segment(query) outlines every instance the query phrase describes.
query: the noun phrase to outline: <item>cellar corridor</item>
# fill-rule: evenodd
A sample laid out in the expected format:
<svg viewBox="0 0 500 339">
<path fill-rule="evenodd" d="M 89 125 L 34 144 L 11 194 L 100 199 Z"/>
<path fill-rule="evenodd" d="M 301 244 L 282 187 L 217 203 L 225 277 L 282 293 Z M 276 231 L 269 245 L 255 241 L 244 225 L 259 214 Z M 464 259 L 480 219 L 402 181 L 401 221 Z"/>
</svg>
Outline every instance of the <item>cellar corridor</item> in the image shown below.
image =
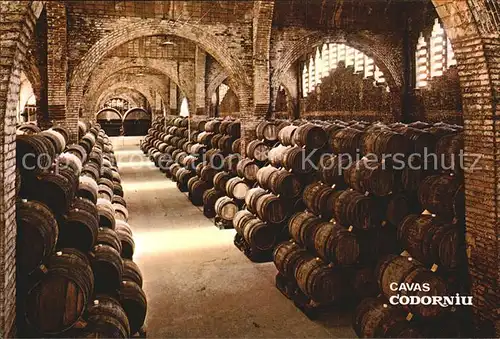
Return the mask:
<svg viewBox="0 0 500 339">
<path fill-rule="evenodd" d="M 276 270 L 273 263 L 256 264 L 249 261 L 233 244 L 234 230 L 220 230 L 214 226 L 212 221 L 204 217 L 201 211 L 190 203 L 186 195 L 180 192 L 173 181 L 168 179 L 143 155 L 138 146 L 139 138 L 112 138 L 130 215 L 129 222 L 134 233 L 136 248 L 134 259 L 141 269 L 144 279 L 144 289 L 148 299 L 148 308 L 146 326 L 148 337 L 316 337 L 355 337 L 351 325 L 351 315 L 345 312 L 331 313 L 313 323 L 274 287 Z"/>
</svg>

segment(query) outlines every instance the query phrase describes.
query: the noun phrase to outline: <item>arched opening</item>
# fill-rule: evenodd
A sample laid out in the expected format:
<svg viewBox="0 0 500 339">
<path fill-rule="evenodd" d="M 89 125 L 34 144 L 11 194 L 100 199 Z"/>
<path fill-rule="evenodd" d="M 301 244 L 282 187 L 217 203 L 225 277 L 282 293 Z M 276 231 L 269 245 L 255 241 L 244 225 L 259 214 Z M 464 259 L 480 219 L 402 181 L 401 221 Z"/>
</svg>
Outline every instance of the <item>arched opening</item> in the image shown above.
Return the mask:
<svg viewBox="0 0 500 339">
<path fill-rule="evenodd" d="M 122 114 L 129 110 L 131 107 L 131 103 L 127 99 L 119 97 L 115 97 L 110 99 L 109 99 L 104 103 L 104 107 L 108 107 L 113 108 L 117 110 Z"/>
<path fill-rule="evenodd" d="M 213 116 L 235 116 L 239 115 L 240 109 L 239 99 L 233 88 L 226 84 L 227 79 L 217 87 L 211 97 L 210 104 L 210 111 Z"/>
<path fill-rule="evenodd" d="M 189 105 L 188 99 L 184 97 L 181 102 L 180 108 L 179 115 L 183 117 L 188 117 L 190 116 Z"/>
<path fill-rule="evenodd" d="M 105 132 L 110 136 L 119 136 L 121 132 L 122 122 L 122 116 L 120 112 L 116 109 L 111 107 L 101 109 L 96 115 L 97 122 L 101 125 Z"/>
<path fill-rule="evenodd" d="M 35 94 L 31 83 L 26 76 L 25 72 L 21 72 L 20 81 L 20 85 L 19 96 L 16 108 L 16 117 L 18 123 L 26 123 L 28 122 L 32 123 L 36 123 L 36 103 L 37 105 Z"/>
<path fill-rule="evenodd" d="M 345 118 L 353 112 L 358 112 L 366 119 L 372 120 L 378 118 L 382 112 L 386 113 L 391 111 L 391 102 L 390 89 L 382 71 L 375 63 L 373 58 L 354 48 L 343 43 L 323 43 L 302 57 L 299 63 L 301 78 L 300 95 L 303 104 L 302 111 L 303 115 L 323 116 Z"/>
<path fill-rule="evenodd" d="M 123 117 L 123 134 L 126 136 L 141 136 L 146 135 L 147 131 L 151 126 L 151 114 L 145 110 L 141 108 L 132 108 L 127 111 Z"/>
</svg>

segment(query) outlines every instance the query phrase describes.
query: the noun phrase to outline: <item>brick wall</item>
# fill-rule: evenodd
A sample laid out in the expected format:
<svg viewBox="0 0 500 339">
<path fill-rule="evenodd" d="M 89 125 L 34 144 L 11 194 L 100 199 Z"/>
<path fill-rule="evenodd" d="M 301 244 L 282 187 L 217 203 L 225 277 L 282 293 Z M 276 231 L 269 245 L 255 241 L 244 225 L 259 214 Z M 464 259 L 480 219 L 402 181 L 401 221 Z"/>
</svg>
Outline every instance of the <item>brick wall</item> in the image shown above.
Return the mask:
<svg viewBox="0 0 500 339">
<path fill-rule="evenodd" d="M 0 273 L 0 325 L 0 337 L 11 337 L 15 335 L 15 297 L 16 293 L 15 268 L 15 247 L 16 231 L 15 208 L 15 141 L 16 107 L 19 94 L 21 68 L 32 39 L 36 20 L 42 10 L 42 6 L 40 2 L 29 3 L 21 1 L 0 2 L 0 40 L 2 57 L 0 61 L 0 119 L 2 126 L 2 131 L 0 135 L 0 142 L 3 149 L 0 153 Z"/>
<path fill-rule="evenodd" d="M 497 184 L 500 180 L 498 169 L 500 162 L 498 143 L 500 136 L 497 130 L 500 126 L 496 106 L 498 91 L 500 87 L 499 75 L 500 71 L 498 56 L 500 52 L 499 27 L 489 25 L 487 30 L 479 20 L 489 21 L 489 17 L 482 15 L 477 16 L 478 12 L 485 13 L 484 3 L 474 2 L 476 7 L 470 8 L 471 2 L 444 1 L 434 1 L 438 15 L 442 20 L 446 31 L 452 43 L 457 62 L 462 94 L 464 114 L 466 165 L 470 166 L 476 159 L 475 154 L 481 154 L 481 159 L 479 165 L 483 168 L 465 172 L 466 210 L 466 238 L 472 294 L 474 298 L 474 312 L 476 317 L 478 336 L 500 336 L 500 322 L 497 308 L 500 303 L 498 290 L 499 274 L 498 266 L 499 250 L 499 218 L 500 196 Z"/>
</svg>

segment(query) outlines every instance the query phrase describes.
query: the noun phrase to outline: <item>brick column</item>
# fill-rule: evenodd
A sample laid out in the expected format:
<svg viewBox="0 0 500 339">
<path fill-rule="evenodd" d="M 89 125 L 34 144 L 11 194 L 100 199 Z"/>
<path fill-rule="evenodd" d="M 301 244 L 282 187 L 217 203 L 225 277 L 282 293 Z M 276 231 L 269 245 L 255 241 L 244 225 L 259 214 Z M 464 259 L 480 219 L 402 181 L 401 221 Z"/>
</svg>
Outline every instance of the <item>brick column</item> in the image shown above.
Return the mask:
<svg viewBox="0 0 500 339">
<path fill-rule="evenodd" d="M 447 34 L 451 41 L 457 61 L 463 101 L 465 134 L 464 147 L 466 155 L 465 166 L 470 168 L 480 155 L 480 160 L 475 169 L 465 172 L 466 214 L 466 237 L 467 253 L 476 329 L 475 336 L 500 337 L 499 303 L 500 305 L 499 284 L 499 255 L 500 185 L 500 174 L 498 169 L 500 165 L 500 118 L 497 110 L 498 94 L 500 90 L 500 66 L 498 57 L 500 53 L 500 30 L 493 24 L 491 15 L 482 2 L 474 2 L 474 8 L 470 7 L 470 3 L 465 1 L 433 0 L 438 14 L 442 20 Z"/>
<path fill-rule="evenodd" d="M 66 105 L 66 87 L 68 67 L 67 54 L 68 56 L 67 43 L 67 21 L 65 4 L 61 1 L 49 1 L 46 6 L 47 10 L 47 23 L 48 29 L 47 37 L 48 39 L 47 50 L 48 98 L 48 104 L 49 118 L 54 125 L 61 125 L 67 127 L 70 131 L 72 139 L 76 140 L 78 112 L 71 112 L 71 114 L 67 114 Z"/>
<path fill-rule="evenodd" d="M 16 293 L 15 249 L 16 241 L 15 192 L 16 145 L 15 141 L 16 121 L 16 106 L 19 96 L 21 67 L 32 38 L 36 19 L 40 15 L 43 5 L 38 2 L 29 3 L 22 1 L 1 1 L 0 6 L 0 46 L 0 122 L 1 126 L 0 141 L 3 149 L 0 153 L 0 273 L 0 324 L 0 338 L 15 337 Z"/>
<path fill-rule="evenodd" d="M 177 94 L 178 88 L 176 84 L 171 80 L 170 81 L 169 93 L 170 91 L 169 99 L 170 97 L 169 104 L 169 109 L 168 114 L 174 115 L 178 115 L 179 111 L 178 113 Z"/>
<path fill-rule="evenodd" d="M 205 108 L 205 86 L 206 64 L 206 53 L 197 46 L 196 45 L 195 54 L 195 64 L 194 68 L 195 72 L 194 78 L 195 86 L 195 93 L 196 115 L 206 115 Z"/>
</svg>

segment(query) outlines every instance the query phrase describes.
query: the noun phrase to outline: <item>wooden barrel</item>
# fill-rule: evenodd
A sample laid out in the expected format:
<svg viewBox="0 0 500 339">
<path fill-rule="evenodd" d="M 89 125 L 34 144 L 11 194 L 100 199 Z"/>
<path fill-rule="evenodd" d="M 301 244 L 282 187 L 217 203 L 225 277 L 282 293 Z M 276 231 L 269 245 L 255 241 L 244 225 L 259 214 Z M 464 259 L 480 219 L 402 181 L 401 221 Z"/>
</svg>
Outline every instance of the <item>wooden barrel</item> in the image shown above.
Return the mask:
<svg viewBox="0 0 500 339">
<path fill-rule="evenodd" d="M 392 305 L 382 297 L 371 297 L 363 300 L 355 309 L 353 317 L 353 328 L 359 338 L 417 338 L 424 337 L 414 324 L 406 319 L 407 313 L 402 308 Z"/>
<path fill-rule="evenodd" d="M 123 280 L 127 280 L 135 282 L 138 286 L 142 288 L 143 283 L 143 279 L 142 274 L 139 267 L 138 266 L 135 262 L 129 259 L 124 259 L 123 262 L 124 263 Z"/>
<path fill-rule="evenodd" d="M 465 258 L 464 240 L 465 234 L 463 226 L 448 224 L 442 222 L 430 215 L 407 215 L 398 226 L 398 239 L 411 256 L 423 263 L 430 266 L 434 264 L 438 265 L 439 269 L 451 270 L 459 267 L 464 262 Z"/>
<path fill-rule="evenodd" d="M 16 135 L 16 162 L 22 173 L 30 173 L 34 175 L 40 174 L 45 170 L 49 168 L 53 160 L 53 155 L 49 154 L 48 143 L 43 137 L 35 135 Z"/>
<path fill-rule="evenodd" d="M 268 153 L 268 159 L 271 165 L 278 168 L 283 166 L 283 160 L 284 156 L 288 149 L 288 147 L 281 145 L 279 145 L 275 147 L 270 149 Z"/>
<path fill-rule="evenodd" d="M 231 221 L 234 217 L 236 213 L 239 209 L 237 204 L 230 198 L 226 196 L 223 196 L 217 200 L 214 207 L 217 215 L 218 216 L 222 219 L 227 221 Z"/>
<path fill-rule="evenodd" d="M 229 135 L 225 135 L 221 137 L 218 142 L 218 147 L 221 151 L 223 154 L 227 155 L 231 153 L 232 151 L 232 147 L 233 141 L 232 137 L 228 136 Z"/>
<path fill-rule="evenodd" d="M 295 137 L 294 134 L 298 127 L 294 125 L 290 125 L 285 127 L 284 127 L 279 131 L 278 135 L 279 141 L 280 141 L 282 145 L 289 146 L 293 146 Z"/>
<path fill-rule="evenodd" d="M 448 295 L 448 291 L 446 283 L 443 279 L 433 272 L 423 266 L 415 260 L 410 257 L 406 257 L 395 255 L 389 255 L 380 259 L 376 269 L 377 278 L 381 291 L 388 300 L 392 296 L 403 295 L 400 291 L 393 291 L 390 285 L 395 283 L 399 285 L 403 283 L 410 284 L 416 284 L 421 286 L 426 282 L 430 288 L 430 292 L 420 291 L 405 291 L 404 295 L 411 296 L 417 296 L 421 297 L 426 296 L 444 296 Z M 410 305 L 402 306 L 415 314 L 424 317 L 434 317 L 444 314 L 450 309 L 442 307 L 438 304 L 434 305 L 428 305 L 418 304 L 416 305 Z"/>
<path fill-rule="evenodd" d="M 216 216 L 215 205 L 215 204 L 217 200 L 225 195 L 225 193 L 214 188 L 211 188 L 204 192 L 203 197 L 203 214 L 208 218 L 212 218 Z"/>
<path fill-rule="evenodd" d="M 97 244 L 99 245 L 94 246 L 91 257 L 91 262 L 92 270 L 94 274 L 95 288 L 95 293 L 111 293 L 120 287 L 120 281 L 122 280 L 123 268 L 123 262 L 119 252 L 109 245 Z"/>
<path fill-rule="evenodd" d="M 344 191 L 341 191 L 334 203 L 334 211 L 335 219 L 342 225 L 347 227 L 352 226 L 359 229 L 368 229 L 376 226 L 378 213 L 376 211 L 376 206 L 373 199 L 353 190 L 348 190 Z"/>
<path fill-rule="evenodd" d="M 427 154 L 431 154 L 435 152 L 436 140 L 435 136 L 433 134 L 426 131 L 414 128 L 407 126 L 396 130 L 404 135 L 410 142 L 411 152 L 418 154 L 424 155 L 424 151 L 427 151 Z"/>
<path fill-rule="evenodd" d="M 105 295 L 97 295 L 89 305 L 87 312 L 87 320 L 88 324 L 84 332 L 85 337 L 90 338 L 101 338 L 102 336 L 110 338 L 129 338 L 131 334 L 129 321 L 126 313 L 120 304 L 115 298 Z"/>
<path fill-rule="evenodd" d="M 296 278 L 294 276 L 295 270 L 300 261 L 303 260 L 306 254 L 306 250 L 303 249 L 295 243 L 290 241 L 286 241 L 276 246 L 273 252 L 273 261 L 279 273 L 288 278 L 292 280 Z"/>
<path fill-rule="evenodd" d="M 81 161 L 83 163 L 85 163 L 87 158 L 87 153 L 85 149 L 85 148 L 78 144 L 71 144 L 73 145 L 69 145 L 66 149 L 66 152 L 76 155 Z"/>
<path fill-rule="evenodd" d="M 99 167 L 96 163 L 90 162 L 86 162 L 82 169 L 82 175 L 86 175 L 92 177 L 97 183 L 97 179 L 98 181 L 100 177 L 100 171 Z"/>
<path fill-rule="evenodd" d="M 221 122 L 217 120 L 209 120 L 205 125 L 205 130 L 206 132 L 219 133 L 219 129 L 221 124 Z"/>
<path fill-rule="evenodd" d="M 282 169 L 271 173 L 267 181 L 268 187 L 275 195 L 283 197 L 288 199 L 292 199 L 297 197 L 301 194 L 303 186 L 301 182 L 298 177 L 294 174 Z"/>
<path fill-rule="evenodd" d="M 360 249 L 355 235 L 343 227 L 336 224 L 325 222 L 321 222 L 314 230 L 313 239 L 316 252 L 321 259 L 328 263 L 333 263 L 337 265 L 354 265 L 358 260 Z"/>
<path fill-rule="evenodd" d="M 354 164 L 348 169 L 344 171 L 344 179 L 347 184 L 361 193 L 369 192 L 377 196 L 386 196 L 392 193 L 396 188 L 395 172 L 389 166 L 375 162 L 361 159 Z"/>
<path fill-rule="evenodd" d="M 102 184 L 98 184 L 98 199 L 102 198 L 103 199 L 107 199 L 105 200 L 111 201 L 112 198 L 114 194 L 113 189 L 106 185 Z"/>
<path fill-rule="evenodd" d="M 278 169 L 272 166 L 268 165 L 259 169 L 256 174 L 256 177 L 257 181 L 262 188 L 266 189 L 270 189 L 268 182 L 269 179 L 272 173 L 278 171 Z"/>
<path fill-rule="evenodd" d="M 269 250 L 275 245 L 279 229 L 279 228 L 271 226 L 267 224 L 263 221 L 257 218 L 254 218 L 244 223 L 242 227 L 242 231 L 244 240 L 253 248 L 263 251 Z"/>
<path fill-rule="evenodd" d="M 121 257 L 125 259 L 132 259 L 135 251 L 135 243 L 133 239 L 131 230 L 129 225 L 125 222 L 121 221 L 117 221 L 116 231 L 119 239 L 120 239 L 122 246 Z"/>
<path fill-rule="evenodd" d="M 75 248 L 84 252 L 90 251 L 94 245 L 97 239 L 99 225 L 98 216 L 94 211 L 87 210 L 82 206 L 75 205 L 63 218 L 59 226 L 59 236 L 57 244 L 58 248 Z M 84 203 L 81 200 L 80 203 Z"/>
<path fill-rule="evenodd" d="M 286 149 L 285 153 L 283 154 L 283 158 L 282 163 L 284 168 L 298 174 L 307 174 L 312 172 L 314 168 L 316 163 L 316 159 L 314 156 L 317 152 L 313 151 L 309 151 L 297 146 Z"/>
<path fill-rule="evenodd" d="M 207 122 L 207 120 L 202 120 L 197 123 L 195 128 L 199 131 L 203 131 L 205 130 L 205 126 Z"/>
<path fill-rule="evenodd" d="M 465 198 L 463 181 L 448 175 L 436 175 L 434 176 L 429 176 L 423 180 L 418 190 L 419 200 L 423 207 L 432 213 L 433 213 L 446 220 L 452 220 L 455 218 L 459 220 L 464 220 L 465 216 Z"/>
<path fill-rule="evenodd" d="M 340 154 L 345 153 L 353 155 L 353 156 L 360 152 L 361 148 L 361 144 L 363 132 L 354 128 L 349 127 L 335 131 L 329 141 L 330 147 L 334 153 Z"/>
<path fill-rule="evenodd" d="M 214 178 L 218 171 L 216 168 L 211 165 L 204 165 L 202 169 L 201 168 L 200 176 L 201 180 L 205 181 L 206 182 L 213 182 L 214 180 Z"/>
<path fill-rule="evenodd" d="M 105 199 L 99 198 L 97 202 L 97 206 L 99 221 L 99 226 L 114 229 L 115 227 L 116 220 L 114 215 L 115 213 L 113 206 L 111 202 Z"/>
<path fill-rule="evenodd" d="M 177 171 L 182 167 L 177 163 L 173 163 L 166 172 L 167 177 L 170 177 L 173 181 L 176 177 L 176 175 Z"/>
<path fill-rule="evenodd" d="M 252 140 L 247 144 L 246 151 L 247 156 L 251 159 L 262 162 L 267 160 L 268 158 L 269 147 L 262 141 L 260 140 Z"/>
<path fill-rule="evenodd" d="M 322 184 L 318 182 L 316 182 L 305 187 L 303 194 L 303 198 L 304 203 L 309 211 L 318 216 L 321 216 L 327 219 L 332 217 L 333 213 L 332 206 L 328 206 L 329 199 L 332 194 L 334 194 L 334 190 L 328 186 Z"/>
<path fill-rule="evenodd" d="M 241 150 L 240 151 L 241 145 L 241 140 L 239 137 L 232 142 L 231 149 L 232 153 L 237 153 L 239 154 Z"/>
<path fill-rule="evenodd" d="M 235 177 L 228 180 L 226 186 L 226 192 L 229 197 L 232 198 L 239 200 L 244 200 L 249 188 L 248 184 L 242 179 L 238 177 Z"/>
<path fill-rule="evenodd" d="M 411 149 L 409 141 L 404 135 L 393 131 L 385 127 L 377 130 L 371 129 L 368 131 L 364 139 L 363 150 L 364 154 L 375 154 L 381 159 L 383 155 L 407 154 Z"/>
<path fill-rule="evenodd" d="M 65 139 L 63 135 L 53 130 L 47 130 L 40 132 L 38 135 L 42 136 L 46 138 L 51 142 L 54 147 L 56 155 L 62 153 L 66 146 L 66 142 Z"/>
<path fill-rule="evenodd" d="M 307 254 L 300 260 L 296 268 L 295 275 L 297 283 L 302 292 L 314 301 L 320 303 L 329 303 L 346 296 L 346 293 L 349 289 L 345 274 L 341 270 L 329 267 L 321 259 L 312 257 Z"/>
<path fill-rule="evenodd" d="M 115 203 L 114 200 L 114 196 L 112 204 L 115 211 L 115 220 L 118 219 L 125 220 L 123 221 L 128 221 L 128 218 L 129 214 L 128 213 L 128 209 L 123 205 L 119 203 Z M 116 196 L 121 198 L 120 196 L 114 195 Z"/>
<path fill-rule="evenodd" d="M 398 225 L 405 216 L 409 214 L 414 204 L 412 200 L 410 199 L 408 194 L 400 193 L 395 193 L 388 196 L 386 202 L 383 202 L 383 206 L 385 209 L 385 218 L 390 224 L 394 225 Z"/>
<path fill-rule="evenodd" d="M 460 132 L 444 136 L 439 139 L 436 145 L 436 153 L 438 157 L 439 161 L 438 160 L 439 168 L 442 170 L 449 173 L 459 173 L 463 171 L 460 165 L 460 153 L 463 152 L 464 146 L 464 133 Z"/>
<path fill-rule="evenodd" d="M 310 213 L 306 212 L 299 212 L 290 217 L 288 224 L 288 228 L 290 236 L 300 245 L 311 250 L 314 250 L 314 240 L 313 236 L 317 227 L 322 221 L 314 215 Z"/>
<path fill-rule="evenodd" d="M 294 135 L 294 144 L 300 147 L 304 147 L 310 149 L 317 149 L 321 148 L 326 144 L 327 140 L 327 135 L 323 128 L 317 125 L 309 123 L 300 126 L 295 130 Z"/>
<path fill-rule="evenodd" d="M 257 214 L 256 205 L 256 203 L 259 198 L 267 193 L 265 190 L 259 187 L 255 187 L 248 190 L 245 196 L 245 204 L 247 208 L 251 213 L 256 214 Z"/>
<path fill-rule="evenodd" d="M 88 300 L 94 289 L 94 283 L 93 272 L 85 255 L 74 249 L 63 249 L 50 256 L 44 264 L 44 269 L 48 272 L 27 291 L 26 302 L 22 307 L 25 311 L 24 315 L 28 324 L 34 328 L 39 333 L 48 335 L 61 333 L 75 325 L 79 320 L 85 310 Z"/>
<path fill-rule="evenodd" d="M 229 123 L 226 130 L 226 134 L 227 134 L 233 138 L 239 138 L 241 134 L 241 125 L 240 121 L 234 121 Z"/>
<path fill-rule="evenodd" d="M 331 186 L 335 185 L 335 189 L 343 189 L 347 187 L 344 178 L 344 171 L 350 166 L 348 157 L 340 155 L 329 154 L 325 154 L 320 157 L 318 172 L 321 181 L 326 184 Z"/>
<path fill-rule="evenodd" d="M 177 172 L 176 174 L 177 180 L 176 179 L 178 189 L 182 192 L 187 192 L 188 190 L 187 184 L 190 178 L 194 177 L 195 173 L 192 171 L 185 168 L 180 168 Z"/>
<path fill-rule="evenodd" d="M 242 178 L 244 178 L 250 181 L 256 181 L 256 176 L 258 169 L 259 171 L 259 166 L 252 160 L 248 158 L 242 158 L 244 159 L 240 159 L 237 165 L 237 174 Z"/>
<path fill-rule="evenodd" d="M 210 188 L 211 188 L 211 184 L 208 182 L 202 180 L 198 177 L 197 176 L 193 177 L 189 180 L 188 185 L 189 194 L 188 196 L 193 205 L 198 206 L 202 206 L 203 204 L 203 196 L 204 192 Z"/>
<path fill-rule="evenodd" d="M 221 134 L 215 134 L 212 138 L 211 143 L 211 147 L 215 149 L 218 149 L 219 147 L 219 143 L 220 139 L 224 136 Z"/>
<path fill-rule="evenodd" d="M 238 154 L 231 154 L 224 158 L 223 165 L 224 170 L 231 173 L 235 175 L 237 174 L 237 167 L 239 162 L 241 158 Z"/>
<path fill-rule="evenodd" d="M 98 231 L 96 244 L 108 245 L 115 249 L 118 253 L 121 253 L 122 249 L 121 243 L 116 232 L 110 228 L 106 228 L 100 227 Z"/>
<path fill-rule="evenodd" d="M 45 260 L 50 256 L 55 248 L 58 236 L 59 230 L 57 221 L 54 215 L 46 205 L 36 201 L 27 201 L 23 200 L 17 202 L 16 207 L 17 239 L 16 237 L 16 256 L 17 272 L 20 277 L 26 277 L 38 267 Z"/>
<path fill-rule="evenodd" d="M 233 219 L 233 226 L 237 233 L 243 236 L 243 230 L 245 223 L 251 220 L 255 219 L 255 218 L 254 214 L 253 214 L 247 210 L 239 210 L 235 215 Z"/>
<path fill-rule="evenodd" d="M 286 206 L 284 205 L 282 200 L 270 193 L 258 197 L 255 202 L 254 208 L 259 218 L 264 221 L 274 224 L 278 224 L 284 222 L 287 216 Z"/>
<path fill-rule="evenodd" d="M 129 321 L 131 334 L 137 333 L 143 325 L 146 317 L 147 309 L 147 302 L 146 295 L 138 284 L 132 281 L 124 280 L 121 284 L 119 292 L 119 300 L 126 314 Z"/>
<path fill-rule="evenodd" d="M 226 172 L 218 172 L 213 178 L 213 186 L 220 191 L 225 191 L 227 183 L 232 177 L 232 175 L 230 173 Z"/>
<path fill-rule="evenodd" d="M 272 141 L 276 141 L 278 136 L 277 135 L 276 126 L 274 122 L 268 121 L 262 121 L 257 125 L 255 130 L 257 138 L 261 140 Z"/>
<path fill-rule="evenodd" d="M 60 174 L 47 172 L 39 175 L 36 189 L 33 193 L 33 198 L 44 203 L 57 215 L 61 215 L 67 212 L 75 194 L 72 183 L 64 176 Z"/>
<path fill-rule="evenodd" d="M 217 169 L 221 169 L 224 161 L 224 156 L 219 150 L 215 149 L 210 149 L 205 153 L 205 157 L 208 164 Z"/>
</svg>

